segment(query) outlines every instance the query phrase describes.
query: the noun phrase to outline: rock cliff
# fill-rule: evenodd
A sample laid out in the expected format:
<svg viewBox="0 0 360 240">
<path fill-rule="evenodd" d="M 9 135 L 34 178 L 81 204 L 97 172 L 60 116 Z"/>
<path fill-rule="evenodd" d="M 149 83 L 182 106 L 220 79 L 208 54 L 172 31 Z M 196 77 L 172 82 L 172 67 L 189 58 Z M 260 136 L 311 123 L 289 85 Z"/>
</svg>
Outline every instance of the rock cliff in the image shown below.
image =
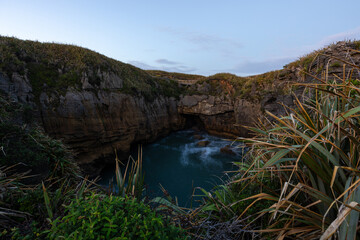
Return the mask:
<svg viewBox="0 0 360 240">
<path fill-rule="evenodd" d="M 154 78 L 141 70 L 120 62 L 116 62 L 96 53 L 73 46 L 61 46 L 65 56 L 55 56 L 53 47 L 60 47 L 40 43 L 7 38 L 3 38 L 0 42 L 12 59 L 1 68 L 0 75 L 0 90 L 11 96 L 12 100 L 28 104 L 33 110 L 40 123 L 48 134 L 64 141 L 69 145 L 76 155 L 78 163 L 89 173 L 93 174 L 98 172 L 104 164 L 104 156 L 113 155 L 115 148 L 120 158 L 126 158 L 133 144 L 150 142 L 171 132 L 184 128 L 186 120 L 177 110 L 177 93 L 179 87 L 177 83 L 168 79 Z M 36 45 L 38 53 L 34 53 L 31 49 L 32 45 Z M 93 62 L 98 58 L 97 63 L 87 62 L 88 58 Z M 88 52 L 93 55 L 91 59 L 87 57 Z M 10 62 L 15 62 L 18 66 L 11 66 Z M 45 55 L 45 60 L 40 58 Z"/>
<path fill-rule="evenodd" d="M 300 86 L 291 87 L 295 83 L 305 83 L 315 80 L 307 72 L 319 77 L 327 70 L 326 80 L 337 80 L 332 74 L 342 73 L 342 65 L 338 58 L 344 59 L 358 65 L 360 61 L 359 42 L 342 42 L 305 56 L 277 71 L 249 77 L 240 77 L 230 74 L 217 74 L 209 77 L 154 71 L 146 72 L 130 65 L 119 62 L 92 51 L 71 45 L 51 44 L 20 40 L 12 38 L 0 37 L 0 91 L 5 92 L 15 101 L 26 103 L 30 108 L 48 134 L 64 140 L 76 154 L 79 163 L 88 172 L 93 174 L 98 172 L 105 161 L 102 157 L 112 154 L 116 148 L 119 156 L 125 158 L 131 146 L 137 143 L 146 143 L 188 126 L 190 122 L 197 124 L 212 134 L 234 137 L 246 136 L 250 133 L 243 126 L 251 126 L 268 111 L 280 116 L 285 113 L 281 104 L 293 107 L 294 94 L 300 97 L 304 88 Z M 186 87 L 180 87 L 177 81 L 187 83 Z"/>
</svg>

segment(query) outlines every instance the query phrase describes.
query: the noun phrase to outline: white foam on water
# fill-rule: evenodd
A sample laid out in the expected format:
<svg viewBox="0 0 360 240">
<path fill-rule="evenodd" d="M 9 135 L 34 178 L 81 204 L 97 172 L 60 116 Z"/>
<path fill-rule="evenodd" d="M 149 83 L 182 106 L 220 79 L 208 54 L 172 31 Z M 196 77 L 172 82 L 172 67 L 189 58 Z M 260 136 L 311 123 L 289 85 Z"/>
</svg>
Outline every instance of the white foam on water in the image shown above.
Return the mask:
<svg viewBox="0 0 360 240">
<path fill-rule="evenodd" d="M 205 147 L 204 146 L 201 150 L 200 148 L 201 152 L 200 159 L 203 165 L 207 166 L 214 165 L 221 167 L 222 167 L 222 162 L 214 158 L 214 155 L 218 153 L 219 153 L 220 150 L 219 147 L 209 146 Z"/>
<path fill-rule="evenodd" d="M 183 166 L 192 165 L 200 165 L 206 167 L 216 165 L 214 166 L 222 167 L 222 162 L 214 158 L 214 155 L 219 153 L 220 149 L 218 146 L 213 146 L 201 147 L 196 145 L 198 144 L 194 143 L 188 143 L 190 144 L 185 144 L 181 149 L 181 154 L 180 161 Z M 194 162 L 193 159 L 195 159 L 190 157 L 195 155 L 196 156 L 198 156 L 194 158 L 199 160 L 199 162 Z"/>
<path fill-rule="evenodd" d="M 193 154 L 194 153 L 193 148 L 192 143 L 188 144 L 186 144 L 182 147 L 181 148 L 181 154 L 180 161 L 183 166 L 186 166 L 190 164 L 189 160 L 190 156 L 190 154 Z"/>
</svg>

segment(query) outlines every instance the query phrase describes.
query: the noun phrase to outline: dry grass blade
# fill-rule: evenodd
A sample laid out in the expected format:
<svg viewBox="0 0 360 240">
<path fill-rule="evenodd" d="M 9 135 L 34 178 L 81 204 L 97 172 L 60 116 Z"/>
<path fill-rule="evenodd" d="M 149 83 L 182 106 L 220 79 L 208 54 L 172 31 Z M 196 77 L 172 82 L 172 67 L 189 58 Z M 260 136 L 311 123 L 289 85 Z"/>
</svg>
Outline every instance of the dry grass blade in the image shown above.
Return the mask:
<svg viewBox="0 0 360 240">
<path fill-rule="evenodd" d="M 331 238 L 334 234 L 339 228 L 347 216 L 349 215 L 353 208 L 354 208 L 359 205 L 357 202 L 351 202 L 349 205 L 349 207 L 344 206 L 344 207 L 339 213 L 337 217 L 326 230 L 322 235 L 320 239 L 321 240 L 325 240 Z"/>
</svg>

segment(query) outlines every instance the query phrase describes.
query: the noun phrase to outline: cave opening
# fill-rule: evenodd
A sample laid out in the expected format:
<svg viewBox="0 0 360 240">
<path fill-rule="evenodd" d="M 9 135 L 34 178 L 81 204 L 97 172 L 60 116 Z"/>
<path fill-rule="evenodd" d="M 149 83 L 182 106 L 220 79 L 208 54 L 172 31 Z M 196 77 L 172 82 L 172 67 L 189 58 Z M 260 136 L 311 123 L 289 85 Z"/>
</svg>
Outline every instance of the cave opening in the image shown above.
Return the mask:
<svg viewBox="0 0 360 240">
<path fill-rule="evenodd" d="M 190 114 L 183 114 L 181 115 L 184 119 L 185 117 L 185 124 L 184 129 L 196 129 L 201 131 L 205 131 L 204 123 L 203 122 L 200 117 L 201 116 Z"/>
</svg>

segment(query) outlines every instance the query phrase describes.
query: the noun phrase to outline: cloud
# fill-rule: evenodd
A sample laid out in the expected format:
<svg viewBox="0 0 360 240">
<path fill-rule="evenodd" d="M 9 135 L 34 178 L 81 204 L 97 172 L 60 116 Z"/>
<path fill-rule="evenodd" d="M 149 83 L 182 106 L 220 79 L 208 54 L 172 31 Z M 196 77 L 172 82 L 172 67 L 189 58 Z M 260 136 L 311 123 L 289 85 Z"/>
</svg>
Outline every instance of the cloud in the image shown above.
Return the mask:
<svg viewBox="0 0 360 240">
<path fill-rule="evenodd" d="M 226 55 L 229 55 L 237 49 L 242 48 L 243 44 L 239 41 L 235 39 L 220 36 L 216 35 L 208 34 L 200 32 L 181 30 L 170 27 L 164 27 L 158 29 L 158 31 L 167 33 L 189 42 L 197 46 L 197 50 L 212 50 L 219 51 Z"/>
<path fill-rule="evenodd" d="M 128 61 L 128 63 L 144 70 L 152 70 L 157 68 L 153 66 L 152 66 L 140 61 Z"/>
<path fill-rule="evenodd" d="M 271 59 L 263 61 L 244 61 L 238 64 L 233 68 L 228 70 L 231 72 L 234 72 L 241 75 L 250 75 L 264 73 L 270 71 L 279 69 L 283 68 L 283 66 L 295 60 L 295 58 L 290 58 L 286 57 L 286 58 Z"/>
<path fill-rule="evenodd" d="M 349 40 L 360 39 L 360 27 L 358 27 L 344 32 L 342 32 L 332 35 L 326 37 L 319 42 L 318 45 L 322 46 L 326 45 L 339 41 L 345 40 Z"/>
<path fill-rule="evenodd" d="M 179 66 L 175 67 L 164 67 L 160 69 L 166 71 L 171 72 L 176 72 L 189 73 L 193 72 L 197 70 L 197 68 L 185 66 Z"/>
<path fill-rule="evenodd" d="M 355 40 L 355 39 L 359 40 L 360 38 L 360 27 L 358 27 L 347 31 L 341 32 L 331 35 L 327 36 L 323 38 L 319 41 L 313 44 L 300 46 L 296 47 L 297 48 L 288 49 L 288 52 L 291 52 L 291 55 L 298 55 L 295 57 L 299 57 L 301 56 L 313 52 L 311 51 L 319 50 L 322 48 L 326 47 L 326 46 L 339 41 L 348 40 Z"/>
<path fill-rule="evenodd" d="M 197 69 L 195 68 L 182 65 L 180 65 L 179 64 L 175 62 L 171 62 L 171 64 L 174 63 L 173 65 L 177 65 L 179 66 L 170 66 L 172 67 L 166 66 L 158 66 L 150 65 L 141 61 L 128 61 L 128 63 L 144 70 L 161 70 L 169 72 L 173 72 L 190 73 L 196 71 Z M 157 62 L 159 61 L 154 61 Z"/>
<path fill-rule="evenodd" d="M 159 59 L 154 62 L 156 62 L 161 64 L 170 65 L 176 65 L 180 63 L 172 61 L 165 59 Z"/>
</svg>

